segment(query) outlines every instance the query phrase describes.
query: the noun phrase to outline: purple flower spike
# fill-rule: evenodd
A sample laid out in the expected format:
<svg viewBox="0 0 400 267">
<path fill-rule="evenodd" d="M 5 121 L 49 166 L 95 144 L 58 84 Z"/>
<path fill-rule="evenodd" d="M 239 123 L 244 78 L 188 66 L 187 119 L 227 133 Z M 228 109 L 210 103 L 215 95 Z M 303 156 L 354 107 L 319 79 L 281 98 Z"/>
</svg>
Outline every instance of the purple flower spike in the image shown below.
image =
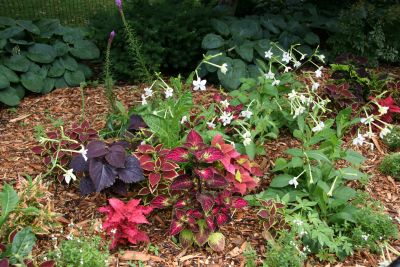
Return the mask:
<svg viewBox="0 0 400 267">
<path fill-rule="evenodd" d="M 115 0 L 115 2 L 117 6 L 121 11 L 122 8 L 122 0 Z"/>
<path fill-rule="evenodd" d="M 111 47 L 111 44 L 115 36 L 115 31 L 113 30 L 110 34 L 108 42 L 108 46 Z"/>
</svg>

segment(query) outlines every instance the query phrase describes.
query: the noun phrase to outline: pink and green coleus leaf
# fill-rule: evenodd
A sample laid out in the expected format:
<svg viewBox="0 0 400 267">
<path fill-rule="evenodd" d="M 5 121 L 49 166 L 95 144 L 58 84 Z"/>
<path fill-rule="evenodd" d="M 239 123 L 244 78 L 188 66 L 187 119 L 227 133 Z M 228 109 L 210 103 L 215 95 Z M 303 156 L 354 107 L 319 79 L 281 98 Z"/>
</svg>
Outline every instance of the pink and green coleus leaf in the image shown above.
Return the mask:
<svg viewBox="0 0 400 267">
<path fill-rule="evenodd" d="M 160 209 L 165 208 L 171 205 L 171 199 L 168 197 L 164 195 L 160 195 L 158 196 L 157 196 L 152 200 L 150 204 L 152 207 Z"/>
<path fill-rule="evenodd" d="M 207 187 L 211 189 L 223 189 L 227 187 L 228 185 L 228 181 L 221 175 L 217 173 L 214 173 L 213 176 L 205 181 Z"/>
<path fill-rule="evenodd" d="M 195 173 L 201 178 L 207 180 L 211 179 L 216 171 L 213 167 L 208 167 L 210 168 L 200 169 L 195 169 Z"/>
<path fill-rule="evenodd" d="M 178 147 L 173 149 L 164 157 L 168 160 L 180 163 L 188 162 L 189 161 L 190 153 L 188 150 L 188 149 L 182 147 Z"/>
<path fill-rule="evenodd" d="M 247 206 L 248 206 L 248 202 L 242 198 L 236 197 L 238 198 L 233 198 L 232 201 L 232 208 L 239 209 L 243 208 Z"/>
<path fill-rule="evenodd" d="M 211 147 L 195 152 L 194 154 L 197 160 L 200 162 L 208 163 L 212 163 L 221 159 L 224 158 L 224 155 L 221 150 L 218 149 L 213 147 Z"/>
<path fill-rule="evenodd" d="M 196 198 L 201 205 L 203 210 L 206 214 L 210 212 L 212 208 L 215 203 L 215 201 L 212 195 L 203 193 L 197 193 L 196 196 Z"/>
<path fill-rule="evenodd" d="M 225 246 L 225 237 L 222 233 L 216 232 L 214 233 L 213 233 L 209 236 L 208 241 L 209 246 L 216 252 L 221 252 L 224 250 Z"/>
<path fill-rule="evenodd" d="M 179 241 L 183 248 L 187 248 L 193 245 L 194 240 L 194 236 L 192 231 L 188 229 L 184 229 L 184 230 L 180 232 L 179 239 Z"/>
<path fill-rule="evenodd" d="M 196 242 L 199 246 L 203 246 L 207 241 L 211 233 L 210 229 L 209 229 L 207 224 L 205 220 L 202 219 L 197 221 L 198 229 L 199 230 L 195 233 L 194 238 Z"/>
<path fill-rule="evenodd" d="M 222 211 L 221 211 L 215 216 L 216 220 L 218 226 L 221 226 L 229 222 L 230 218 L 230 216 L 226 213 Z"/>
<path fill-rule="evenodd" d="M 184 228 L 184 223 L 174 220 L 171 222 L 170 229 L 170 235 L 173 236 L 179 234 Z"/>
<path fill-rule="evenodd" d="M 210 215 L 206 217 L 205 220 L 207 224 L 207 225 L 211 231 L 215 231 L 216 228 L 215 219 L 213 215 Z"/>
<path fill-rule="evenodd" d="M 200 134 L 195 131 L 196 130 L 191 130 L 188 134 L 186 140 L 185 147 L 193 151 L 199 150 L 199 149 L 203 148 L 205 144 L 204 145 L 203 139 Z"/>
<path fill-rule="evenodd" d="M 174 179 L 170 186 L 170 189 L 174 191 L 188 190 L 193 188 L 194 187 L 194 183 L 190 176 L 186 174 L 178 176 L 176 179 Z"/>
</svg>

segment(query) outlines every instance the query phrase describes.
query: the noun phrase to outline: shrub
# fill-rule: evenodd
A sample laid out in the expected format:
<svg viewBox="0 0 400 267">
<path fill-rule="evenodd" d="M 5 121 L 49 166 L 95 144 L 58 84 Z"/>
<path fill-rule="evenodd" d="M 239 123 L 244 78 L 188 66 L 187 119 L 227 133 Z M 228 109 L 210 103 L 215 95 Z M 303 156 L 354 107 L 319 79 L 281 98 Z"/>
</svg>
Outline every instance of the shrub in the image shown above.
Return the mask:
<svg viewBox="0 0 400 267">
<path fill-rule="evenodd" d="M 129 24 L 135 29 L 136 33 L 142 44 L 142 51 L 144 59 L 151 70 L 160 71 L 164 73 L 175 73 L 184 72 L 195 68 L 196 64 L 201 60 L 201 41 L 203 36 L 211 30 L 210 25 L 210 18 L 214 17 L 216 13 L 211 9 L 211 5 L 207 4 L 203 4 L 198 1 L 190 0 L 180 1 L 176 0 L 172 1 L 159 0 L 155 1 L 141 0 L 134 0 L 130 1 L 124 1 L 124 13 Z M 119 14 L 115 8 L 115 12 L 109 12 L 100 13 L 91 19 L 90 23 L 91 27 L 94 31 L 94 37 L 100 47 L 105 49 L 109 32 L 115 30 L 116 33 L 111 54 L 115 76 L 119 79 L 124 81 L 137 79 L 138 75 L 131 71 L 131 67 L 135 62 L 132 58 L 126 57 L 128 52 L 128 48 L 123 35 L 123 25 Z"/>
<path fill-rule="evenodd" d="M 87 33 L 85 29 L 67 27 L 60 24 L 59 20 L 51 19 L 43 19 L 36 22 L 0 17 L 0 102 L 12 106 L 18 105 L 20 101 L 24 96 L 26 90 L 36 93 L 44 94 L 49 92 L 55 88 L 61 88 L 69 86 L 77 86 L 91 76 L 91 69 L 78 61 L 97 59 L 100 53 L 97 47 L 90 41 L 86 39 Z"/>
<path fill-rule="evenodd" d="M 49 252 L 48 257 L 56 261 L 58 266 L 62 267 L 77 266 L 100 267 L 107 266 L 107 262 L 109 255 L 107 247 L 101 247 L 101 238 L 97 236 L 92 237 L 76 237 L 69 240 L 63 240 L 59 246 L 53 251 Z"/>
<path fill-rule="evenodd" d="M 400 180 L 400 153 L 395 153 L 385 156 L 379 167 L 380 171 L 385 174 L 388 175 L 393 176 L 395 179 Z"/>
<path fill-rule="evenodd" d="M 386 145 L 392 150 L 396 150 L 396 149 L 400 148 L 400 127 L 398 126 L 391 128 L 391 132 L 387 134 L 383 140 Z"/>
</svg>

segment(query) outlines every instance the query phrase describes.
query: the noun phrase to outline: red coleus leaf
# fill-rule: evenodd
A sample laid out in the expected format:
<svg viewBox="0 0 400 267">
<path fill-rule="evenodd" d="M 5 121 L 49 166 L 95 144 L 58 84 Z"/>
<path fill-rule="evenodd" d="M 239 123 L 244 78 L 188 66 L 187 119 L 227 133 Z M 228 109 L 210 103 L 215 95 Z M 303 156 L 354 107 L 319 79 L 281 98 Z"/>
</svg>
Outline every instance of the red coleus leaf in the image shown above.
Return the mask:
<svg viewBox="0 0 400 267">
<path fill-rule="evenodd" d="M 227 187 L 228 186 L 228 182 L 222 175 L 215 173 L 214 173 L 212 177 L 207 180 L 206 179 L 206 184 L 208 188 L 213 189 L 222 189 Z"/>
<path fill-rule="evenodd" d="M 210 212 L 212 208 L 215 203 L 214 199 L 211 195 L 203 193 L 197 193 L 196 196 L 196 198 L 201 205 L 203 210 L 206 214 Z"/>
<path fill-rule="evenodd" d="M 155 163 L 151 161 L 149 161 L 142 163 L 141 161 L 141 166 L 143 170 L 150 171 L 150 172 L 155 171 Z"/>
<path fill-rule="evenodd" d="M 201 162 L 210 163 L 220 160 L 225 157 L 222 151 L 218 149 L 213 147 L 210 147 L 196 152 L 194 154 L 197 160 Z"/>
<path fill-rule="evenodd" d="M 189 175 L 186 174 L 178 176 L 175 180 L 174 179 L 169 189 L 177 191 L 184 190 L 188 190 L 194 187 L 194 183 Z"/>
<path fill-rule="evenodd" d="M 213 215 L 210 215 L 205 218 L 207 225 L 211 231 L 215 231 L 216 229 L 215 219 Z"/>
<path fill-rule="evenodd" d="M 180 208 L 186 207 L 188 203 L 187 202 L 187 201 L 183 199 L 179 199 L 175 204 L 175 208 L 179 209 Z"/>
<path fill-rule="evenodd" d="M 215 216 L 216 218 L 216 222 L 218 226 L 221 226 L 227 223 L 228 221 L 229 223 L 230 217 L 227 215 L 229 214 L 223 213 L 219 213 Z"/>
<path fill-rule="evenodd" d="M 188 150 L 186 148 L 180 147 L 178 147 L 173 149 L 164 157 L 168 160 L 172 160 L 171 161 L 183 163 L 184 162 L 188 162 L 190 154 Z"/>
<path fill-rule="evenodd" d="M 153 146 L 146 144 L 142 144 L 144 145 L 139 145 L 137 149 L 139 152 L 145 154 L 150 153 L 154 153 L 155 151 L 154 147 L 151 147 Z"/>
<path fill-rule="evenodd" d="M 194 130 L 192 129 L 187 136 L 185 146 L 186 147 L 191 150 L 196 150 L 201 149 L 204 145 L 203 139 L 202 139 L 201 135 Z"/>
<path fill-rule="evenodd" d="M 171 222 L 170 229 L 170 235 L 173 236 L 178 234 L 183 230 L 184 226 L 185 225 L 181 222 L 175 221 L 175 220 Z"/>
<path fill-rule="evenodd" d="M 178 168 L 180 167 L 176 164 L 177 163 L 167 161 L 165 160 L 161 160 L 161 170 L 164 172 L 169 171 L 173 171 L 177 169 Z"/>
<path fill-rule="evenodd" d="M 150 186 L 154 188 L 156 187 L 161 179 L 161 175 L 157 173 L 150 173 L 149 178 L 148 176 L 149 180 Z"/>
<path fill-rule="evenodd" d="M 261 209 L 257 214 L 258 216 L 264 219 L 268 218 L 270 214 L 269 213 L 267 210 L 263 209 Z"/>
<path fill-rule="evenodd" d="M 175 178 L 179 175 L 175 170 L 171 171 L 167 171 L 163 172 L 163 178 L 171 180 Z"/>
<path fill-rule="evenodd" d="M 203 169 L 195 169 L 195 173 L 201 178 L 207 180 L 211 179 L 214 175 L 214 171 L 215 173 L 216 171 L 214 168 L 210 167 L 209 168 Z"/>
<path fill-rule="evenodd" d="M 396 105 L 396 104 L 392 97 L 390 96 L 384 99 L 375 99 L 378 103 L 380 105 L 384 107 L 388 107 L 388 110 L 386 114 L 382 115 L 380 119 L 385 122 L 390 123 L 393 121 L 393 117 L 392 119 L 393 114 L 391 113 L 400 113 L 400 107 Z"/>
<path fill-rule="evenodd" d="M 37 155 L 41 155 L 45 150 L 44 147 L 40 146 L 36 146 L 31 149 L 33 153 Z"/>
<path fill-rule="evenodd" d="M 158 195 L 160 196 L 156 196 L 150 203 L 152 207 L 161 209 L 164 208 L 165 208 L 171 205 L 169 197 L 162 195 Z"/>
<path fill-rule="evenodd" d="M 234 198 L 232 201 L 232 208 L 238 209 L 246 207 L 248 204 L 248 202 L 242 198 Z"/>
</svg>

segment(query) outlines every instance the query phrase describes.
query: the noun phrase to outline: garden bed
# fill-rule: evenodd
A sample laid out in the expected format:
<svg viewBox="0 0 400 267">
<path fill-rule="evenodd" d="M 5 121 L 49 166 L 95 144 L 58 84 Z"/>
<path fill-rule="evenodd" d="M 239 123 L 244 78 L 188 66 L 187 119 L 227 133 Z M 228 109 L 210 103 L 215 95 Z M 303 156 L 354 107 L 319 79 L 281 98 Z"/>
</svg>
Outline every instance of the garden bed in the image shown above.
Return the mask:
<svg viewBox="0 0 400 267">
<path fill-rule="evenodd" d="M 45 129 L 51 129 L 55 120 L 62 120 L 66 126 L 71 125 L 81 114 L 81 92 L 79 88 L 57 89 L 51 93 L 41 97 L 27 96 L 18 108 L 0 110 L 0 176 L 3 182 L 14 183 L 27 173 L 33 177 L 46 171 L 46 167 L 42 164 L 41 159 L 31 152 L 31 148 L 37 144 L 35 137 L 35 130 L 40 124 Z M 133 246 L 120 248 L 124 250 L 143 252 L 143 254 L 133 254 L 125 256 L 114 252 L 111 266 L 128 266 L 128 260 L 142 260 L 151 266 L 244 266 L 245 262 L 242 251 L 246 247 L 245 242 L 249 242 L 256 251 L 259 260 L 266 251 L 266 242 L 261 234 L 262 230 L 254 208 L 247 208 L 236 213 L 234 221 L 222 227 L 222 231 L 227 237 L 227 245 L 223 253 L 215 253 L 208 249 L 193 249 L 183 250 L 174 244 L 165 234 L 169 226 L 169 213 L 162 212 L 150 217 L 151 226 L 146 226 L 146 231 L 149 235 L 152 246 L 158 248 L 158 253 L 147 251 L 147 246 Z M 93 222 L 98 225 L 102 223 L 97 208 L 106 204 L 107 199 L 104 194 L 97 194 L 86 197 L 81 197 L 78 189 L 73 186 L 65 186 L 53 181 L 49 181 L 51 196 L 49 200 L 54 207 L 55 211 L 62 214 L 63 233 L 52 233 L 62 239 L 71 231 L 78 235 L 88 233 Z M 379 200 L 385 205 L 387 213 L 398 223 L 395 218 L 400 218 L 400 182 L 378 172 L 377 167 L 386 152 L 385 146 L 380 143 L 375 150 L 361 150 L 367 160 L 361 169 L 372 177 L 365 189 L 370 195 Z M 97 130 L 104 128 L 108 104 L 101 87 L 84 89 L 85 99 L 85 118 L 91 122 L 91 126 Z M 267 173 L 258 190 L 262 191 L 269 182 L 268 169 L 278 157 L 283 155 L 285 149 L 296 146 L 297 141 L 288 135 L 283 134 L 276 140 L 266 143 L 267 156 L 256 159 Z M 382 256 L 361 252 L 335 266 L 378 266 Z M 127 106 L 131 106 L 136 101 L 140 100 L 140 91 L 136 87 L 124 86 L 115 90 L 119 100 Z M 50 236 L 40 236 L 34 251 L 34 256 L 43 255 L 54 246 L 54 242 Z M 216 90 L 211 88 L 204 93 L 195 93 L 194 98 L 198 101 L 208 99 Z M 400 242 L 396 241 L 392 245 L 395 249 L 400 250 Z M 308 266 L 317 266 L 311 258 Z M 351 145 L 351 139 L 347 138 L 346 145 Z M 133 191 L 128 197 L 134 197 L 137 193 Z M 69 225 L 72 221 L 74 226 Z M 83 231 L 79 230 L 81 226 Z"/>
</svg>

